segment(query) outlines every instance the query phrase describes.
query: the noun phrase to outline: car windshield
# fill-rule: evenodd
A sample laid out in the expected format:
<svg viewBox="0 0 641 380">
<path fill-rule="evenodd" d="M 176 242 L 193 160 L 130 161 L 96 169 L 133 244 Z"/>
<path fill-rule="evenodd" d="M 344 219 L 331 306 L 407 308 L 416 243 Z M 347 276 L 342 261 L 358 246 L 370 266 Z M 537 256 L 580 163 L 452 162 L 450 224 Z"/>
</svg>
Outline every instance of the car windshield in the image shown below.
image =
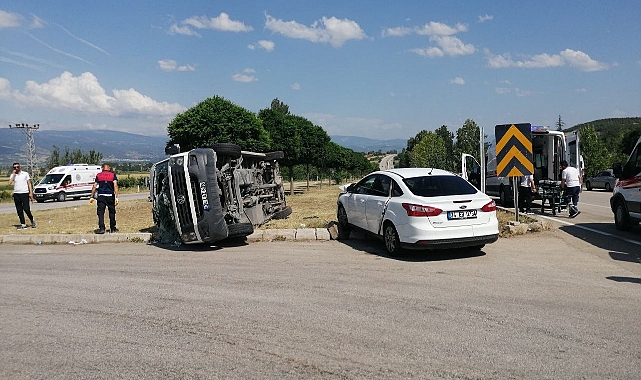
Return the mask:
<svg viewBox="0 0 641 380">
<path fill-rule="evenodd" d="M 58 184 L 62 178 L 64 174 L 48 174 L 41 180 L 40 184 Z"/>
<path fill-rule="evenodd" d="M 404 179 L 403 181 L 414 195 L 425 197 L 449 196 L 454 195 L 468 195 L 477 193 L 477 189 L 468 182 L 462 178 L 454 175 L 447 176 L 424 176 Z"/>
</svg>

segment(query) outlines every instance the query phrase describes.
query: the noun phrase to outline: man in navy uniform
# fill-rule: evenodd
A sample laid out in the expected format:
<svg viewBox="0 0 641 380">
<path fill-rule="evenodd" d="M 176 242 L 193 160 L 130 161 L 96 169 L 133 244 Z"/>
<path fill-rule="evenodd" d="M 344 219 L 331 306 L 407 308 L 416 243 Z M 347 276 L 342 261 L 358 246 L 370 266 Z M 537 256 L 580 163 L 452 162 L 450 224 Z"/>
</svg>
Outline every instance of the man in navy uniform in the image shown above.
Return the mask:
<svg viewBox="0 0 641 380">
<path fill-rule="evenodd" d="M 96 175 L 95 181 L 92 188 L 91 197 L 89 203 L 92 204 L 95 198 L 97 201 L 98 228 L 95 232 L 98 234 L 104 234 L 106 231 L 104 217 L 105 209 L 108 209 L 109 215 L 110 227 L 109 232 L 112 233 L 118 232 L 116 225 L 116 217 L 115 219 L 116 210 L 115 206 L 118 206 L 118 187 L 116 174 L 111 170 L 111 166 L 106 163 L 102 165 L 102 171 Z M 97 198 L 95 195 L 97 189 Z"/>
</svg>

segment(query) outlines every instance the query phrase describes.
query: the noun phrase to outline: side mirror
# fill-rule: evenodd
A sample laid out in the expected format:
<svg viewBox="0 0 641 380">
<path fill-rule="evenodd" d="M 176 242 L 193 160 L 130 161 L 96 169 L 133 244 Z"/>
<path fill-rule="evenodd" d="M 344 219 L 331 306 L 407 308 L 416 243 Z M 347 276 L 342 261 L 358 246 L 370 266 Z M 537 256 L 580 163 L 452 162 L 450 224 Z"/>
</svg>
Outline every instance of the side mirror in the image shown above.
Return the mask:
<svg viewBox="0 0 641 380">
<path fill-rule="evenodd" d="M 180 145 L 178 144 L 174 144 L 172 145 L 167 145 L 165 148 L 165 154 L 168 155 L 172 155 L 180 153 Z"/>
<path fill-rule="evenodd" d="M 613 166 L 613 173 L 614 177 L 619 178 L 621 178 L 623 171 L 622 164 L 620 163 L 614 163 Z"/>
</svg>

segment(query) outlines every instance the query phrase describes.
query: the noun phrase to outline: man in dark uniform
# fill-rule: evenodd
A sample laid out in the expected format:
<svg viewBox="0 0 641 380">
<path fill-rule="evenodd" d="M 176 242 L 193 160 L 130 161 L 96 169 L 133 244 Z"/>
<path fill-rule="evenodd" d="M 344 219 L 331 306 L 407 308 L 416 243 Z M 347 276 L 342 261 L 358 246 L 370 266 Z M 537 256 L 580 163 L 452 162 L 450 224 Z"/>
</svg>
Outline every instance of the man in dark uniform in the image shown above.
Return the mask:
<svg viewBox="0 0 641 380">
<path fill-rule="evenodd" d="M 109 232 L 112 233 L 118 232 L 116 225 L 116 220 L 115 216 L 116 212 L 115 206 L 118 206 L 118 187 L 116 174 L 112 171 L 109 164 L 103 164 L 101 172 L 97 174 L 92 188 L 91 197 L 89 203 L 92 204 L 95 197 L 97 200 L 98 230 L 94 231 L 98 234 L 104 234 L 106 231 L 104 220 L 105 209 L 108 209 L 109 215 L 110 227 Z M 97 189 L 97 198 L 95 195 Z"/>
</svg>

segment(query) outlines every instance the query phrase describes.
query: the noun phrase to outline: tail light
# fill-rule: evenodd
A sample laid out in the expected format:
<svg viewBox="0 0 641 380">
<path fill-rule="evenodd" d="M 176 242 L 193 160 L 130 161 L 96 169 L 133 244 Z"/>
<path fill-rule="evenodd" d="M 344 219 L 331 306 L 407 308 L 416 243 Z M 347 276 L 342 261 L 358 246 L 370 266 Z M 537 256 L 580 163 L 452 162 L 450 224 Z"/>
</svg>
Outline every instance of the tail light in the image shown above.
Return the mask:
<svg viewBox="0 0 641 380">
<path fill-rule="evenodd" d="M 484 205 L 481 209 L 484 212 L 489 212 L 496 211 L 496 204 L 494 200 L 493 200 L 488 203 Z"/>
<path fill-rule="evenodd" d="M 413 216 L 420 217 L 425 216 L 429 217 L 441 215 L 442 210 L 435 207 L 420 205 L 406 203 L 402 203 L 402 207 L 407 211 L 407 216 Z"/>
</svg>

